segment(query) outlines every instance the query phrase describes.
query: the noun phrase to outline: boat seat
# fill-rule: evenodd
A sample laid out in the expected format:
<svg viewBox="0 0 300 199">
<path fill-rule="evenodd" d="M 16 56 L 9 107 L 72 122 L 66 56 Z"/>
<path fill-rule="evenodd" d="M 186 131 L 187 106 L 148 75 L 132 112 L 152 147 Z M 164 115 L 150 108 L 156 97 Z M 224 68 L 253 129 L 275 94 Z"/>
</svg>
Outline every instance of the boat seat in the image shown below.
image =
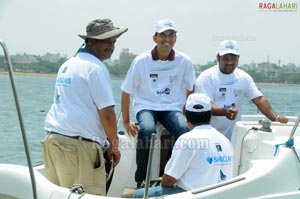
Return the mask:
<svg viewBox="0 0 300 199">
<path fill-rule="evenodd" d="M 124 198 L 132 198 L 132 195 L 136 189 L 134 188 L 125 187 L 122 193 L 121 197 Z"/>
<path fill-rule="evenodd" d="M 136 189 L 135 188 L 131 188 L 128 187 L 124 188 L 124 189 L 121 197 L 124 198 L 131 198 L 132 196 L 132 195 Z M 162 177 L 158 177 L 160 178 L 150 180 L 150 187 L 159 186 L 161 183 Z M 143 183 L 141 188 L 144 188 L 143 184 L 144 185 Z"/>
</svg>

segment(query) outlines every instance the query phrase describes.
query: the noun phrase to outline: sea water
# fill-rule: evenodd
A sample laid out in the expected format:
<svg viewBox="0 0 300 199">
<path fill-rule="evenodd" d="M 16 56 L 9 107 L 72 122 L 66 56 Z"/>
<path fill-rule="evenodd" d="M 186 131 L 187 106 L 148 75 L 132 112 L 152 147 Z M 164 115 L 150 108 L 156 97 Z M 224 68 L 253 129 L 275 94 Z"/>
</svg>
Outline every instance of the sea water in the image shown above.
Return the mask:
<svg viewBox="0 0 300 199">
<path fill-rule="evenodd" d="M 45 134 L 43 128 L 44 124 L 44 120 L 53 100 L 55 77 L 47 76 L 29 76 L 15 75 L 15 82 L 22 114 L 31 156 L 33 164 L 37 164 L 42 163 L 43 160 L 41 150 L 40 140 L 42 140 Z M 9 77 L 8 75 L 0 75 L 0 163 L 9 163 L 26 165 L 27 161 L 26 159 L 18 117 Z M 296 86 L 282 85 L 257 85 L 268 99 L 278 114 L 282 114 L 296 116 L 300 113 L 300 85 Z M 113 93 L 116 103 L 115 109 L 117 116 L 119 116 L 120 110 L 121 93 L 120 86 L 123 80 L 112 80 L 112 85 Z M 242 111 L 242 114 L 257 114 L 258 112 L 256 106 L 249 102 L 245 99 Z M 122 121 L 119 124 L 119 130 L 123 130 Z"/>
</svg>

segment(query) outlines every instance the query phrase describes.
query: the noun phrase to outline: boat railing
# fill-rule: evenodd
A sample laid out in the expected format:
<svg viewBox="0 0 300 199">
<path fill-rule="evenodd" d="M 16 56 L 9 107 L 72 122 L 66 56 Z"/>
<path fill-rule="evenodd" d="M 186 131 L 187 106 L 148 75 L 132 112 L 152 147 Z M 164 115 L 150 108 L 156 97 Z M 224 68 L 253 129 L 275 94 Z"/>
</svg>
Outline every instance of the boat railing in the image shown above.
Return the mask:
<svg viewBox="0 0 300 199">
<path fill-rule="evenodd" d="M 152 163 L 153 153 L 155 138 L 155 134 L 153 134 L 151 135 L 150 148 L 148 160 L 146 176 L 145 186 L 144 197 L 142 198 L 147 199 L 148 199 L 148 192 L 150 184 L 150 177 L 151 167 Z"/>
<path fill-rule="evenodd" d="M 234 178 L 230 180 L 220 183 L 213 185 L 212 185 L 208 187 L 201 188 L 191 192 L 193 193 L 191 194 L 197 194 L 208 191 L 219 188 L 224 186 L 228 186 L 227 185 L 236 183 L 246 179 L 246 177 L 238 177 Z"/>
<path fill-rule="evenodd" d="M 37 199 L 37 195 L 36 184 L 34 174 L 34 172 L 31 160 L 30 155 L 25 129 L 22 115 L 21 110 L 19 103 L 18 97 L 15 84 L 12 66 L 9 54 L 5 43 L 0 38 L 0 44 L 3 49 L 7 66 L 13 92 L 15 102 L 18 115 L 19 122 L 22 134 L 23 142 L 25 150 L 28 166 L 30 175 L 32 188 L 33 194 L 33 198 L 36 199 Z"/>
<path fill-rule="evenodd" d="M 290 134 L 290 139 L 293 139 L 295 133 L 298 126 L 300 122 L 300 113 L 296 121 L 295 122 L 295 123 L 292 130 Z"/>
</svg>

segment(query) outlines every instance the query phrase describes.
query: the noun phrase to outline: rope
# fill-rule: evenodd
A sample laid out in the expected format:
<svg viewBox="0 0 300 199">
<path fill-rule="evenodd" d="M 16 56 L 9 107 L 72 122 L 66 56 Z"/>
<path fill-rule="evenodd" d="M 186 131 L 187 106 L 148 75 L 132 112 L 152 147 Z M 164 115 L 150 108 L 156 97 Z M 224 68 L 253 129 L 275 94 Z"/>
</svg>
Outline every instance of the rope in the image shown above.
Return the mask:
<svg viewBox="0 0 300 199">
<path fill-rule="evenodd" d="M 110 170 L 108 174 L 106 174 L 106 182 L 108 182 L 112 176 L 114 168 L 114 160 L 112 157 L 111 161 L 110 165 L 111 163 L 111 167 Z"/>
<path fill-rule="evenodd" d="M 277 154 L 278 150 L 279 147 L 284 145 L 285 146 L 288 148 L 292 149 L 294 152 L 297 158 L 299 163 L 300 163 L 300 159 L 295 149 L 294 144 L 294 140 L 292 139 L 290 139 L 284 143 L 278 144 L 275 145 L 275 147 L 274 158 Z"/>
<path fill-rule="evenodd" d="M 70 198 L 73 193 L 80 194 L 78 198 L 78 199 L 82 198 L 85 194 L 85 190 L 81 184 L 75 184 L 71 186 L 70 189 L 70 193 L 68 197 L 68 199 Z"/>
</svg>

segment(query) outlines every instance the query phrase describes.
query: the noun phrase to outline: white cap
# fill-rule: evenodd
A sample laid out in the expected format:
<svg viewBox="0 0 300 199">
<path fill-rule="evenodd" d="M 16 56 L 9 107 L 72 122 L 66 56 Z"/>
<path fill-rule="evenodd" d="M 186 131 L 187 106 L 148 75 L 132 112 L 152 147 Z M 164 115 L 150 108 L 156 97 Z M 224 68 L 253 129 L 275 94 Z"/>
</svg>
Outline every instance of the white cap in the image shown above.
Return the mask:
<svg viewBox="0 0 300 199">
<path fill-rule="evenodd" d="M 187 100 L 186 103 L 185 109 L 188 111 L 193 112 L 203 112 L 210 111 L 211 109 L 211 105 L 209 97 L 203 93 L 193 93 L 189 95 Z"/>
<path fill-rule="evenodd" d="M 177 32 L 174 22 L 170 19 L 166 18 L 167 19 L 159 20 L 157 23 L 155 27 L 155 32 L 157 33 L 161 33 L 167 30 L 175 30 L 173 31 Z"/>
<path fill-rule="evenodd" d="M 237 42 L 233 40 L 225 40 L 221 42 L 219 47 L 219 51 L 218 52 L 220 56 L 222 56 L 226 54 L 230 54 L 239 55 L 239 46 Z"/>
</svg>

